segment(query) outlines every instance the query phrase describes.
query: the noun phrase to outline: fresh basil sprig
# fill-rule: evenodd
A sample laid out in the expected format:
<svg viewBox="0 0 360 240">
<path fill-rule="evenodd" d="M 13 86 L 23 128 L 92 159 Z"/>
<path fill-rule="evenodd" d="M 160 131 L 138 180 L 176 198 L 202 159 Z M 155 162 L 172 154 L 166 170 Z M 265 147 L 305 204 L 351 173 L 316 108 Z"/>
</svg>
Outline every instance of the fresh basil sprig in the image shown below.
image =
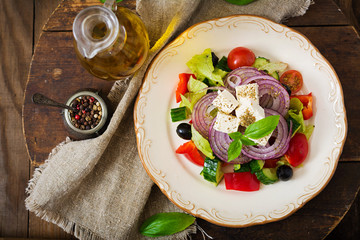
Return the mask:
<svg viewBox="0 0 360 240">
<path fill-rule="evenodd" d="M 254 1 L 255 0 L 226 0 L 227 2 L 238 5 L 245 5 L 250 3 Z"/>
<path fill-rule="evenodd" d="M 195 219 L 193 216 L 184 213 L 176 212 L 168 212 L 166 213 L 162 213 L 156 214 L 144 221 L 140 228 L 140 233 L 146 236 L 153 237 L 165 236 L 169 235 L 185 230 L 189 226 L 194 223 Z"/>
<path fill-rule="evenodd" d="M 229 137 L 234 140 L 230 143 L 228 150 L 228 162 L 232 161 L 240 155 L 241 151 L 243 145 L 255 145 L 257 144 L 250 139 L 259 139 L 266 136 L 276 129 L 278 124 L 280 117 L 279 115 L 272 115 L 253 123 L 248 126 L 243 135 L 239 132 L 229 133 Z"/>
</svg>

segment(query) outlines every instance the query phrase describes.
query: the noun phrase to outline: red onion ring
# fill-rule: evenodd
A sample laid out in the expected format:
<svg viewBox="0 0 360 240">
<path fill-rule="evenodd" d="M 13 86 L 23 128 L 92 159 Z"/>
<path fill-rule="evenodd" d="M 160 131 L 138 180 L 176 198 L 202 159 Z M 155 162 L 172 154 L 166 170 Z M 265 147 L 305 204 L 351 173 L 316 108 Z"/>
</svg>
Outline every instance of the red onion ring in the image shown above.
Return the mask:
<svg viewBox="0 0 360 240">
<path fill-rule="evenodd" d="M 233 140 L 231 139 L 227 133 L 225 133 L 218 131 L 213 128 L 213 126 L 216 120 L 216 116 L 210 125 L 209 134 L 209 142 L 214 154 L 220 159 L 225 162 L 228 162 L 228 151 L 227 153 L 230 144 Z M 241 164 L 246 163 L 252 160 L 252 159 L 242 154 L 240 154 L 240 156 L 228 163 L 237 164 Z"/>
<path fill-rule="evenodd" d="M 250 158 L 255 159 L 259 159 L 263 160 L 272 159 L 280 157 L 284 155 L 288 149 L 291 136 L 291 126 L 289 132 L 288 126 L 286 121 L 284 117 L 283 117 L 277 112 L 273 110 L 269 109 L 265 109 L 265 116 L 276 115 L 280 115 L 279 123 L 272 135 L 276 139 L 272 145 L 263 147 L 264 146 L 243 146 L 242 153 Z"/>
<path fill-rule="evenodd" d="M 268 108 L 280 113 L 283 117 L 284 116 L 286 115 L 289 108 L 290 102 L 290 98 L 288 93 L 285 88 L 281 85 L 281 83 L 272 77 L 268 75 L 263 75 L 259 76 L 256 76 L 249 78 L 241 84 L 244 85 L 254 82 L 258 84 L 259 94 L 259 98 L 260 98 L 266 94 L 271 95 L 273 99 L 272 105 Z M 264 109 L 268 105 L 264 105 L 260 104 Z"/>
<path fill-rule="evenodd" d="M 231 92 L 235 92 L 235 87 L 240 85 L 246 80 L 251 77 L 259 75 L 265 75 L 257 69 L 253 67 L 243 66 L 245 67 L 240 67 L 230 72 L 227 76 L 224 84 Z"/>
<path fill-rule="evenodd" d="M 193 126 L 204 138 L 208 139 L 208 135 L 210 126 L 214 117 L 210 115 L 208 110 L 211 105 L 212 107 L 212 104 L 213 100 L 217 97 L 218 93 L 216 92 L 212 92 L 203 96 L 195 105 L 193 109 L 191 117 Z"/>
</svg>

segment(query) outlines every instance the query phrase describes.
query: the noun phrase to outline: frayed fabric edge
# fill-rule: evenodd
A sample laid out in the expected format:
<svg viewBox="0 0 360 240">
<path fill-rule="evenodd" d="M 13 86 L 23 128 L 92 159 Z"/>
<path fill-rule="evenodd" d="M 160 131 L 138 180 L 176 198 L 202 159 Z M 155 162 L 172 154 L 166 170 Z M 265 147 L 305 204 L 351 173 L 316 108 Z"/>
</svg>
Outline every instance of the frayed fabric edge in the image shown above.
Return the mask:
<svg viewBox="0 0 360 240">
<path fill-rule="evenodd" d="M 281 21 L 282 23 L 286 22 L 290 18 L 301 16 L 305 14 L 310 6 L 310 5 L 315 4 L 314 0 L 306 0 L 304 4 L 296 11 L 292 13 L 289 13 L 286 17 L 285 15 Z"/>
<path fill-rule="evenodd" d="M 53 149 L 49 155 L 47 160 L 41 165 L 34 170 L 33 178 L 29 181 L 28 186 L 26 189 L 26 192 L 29 196 L 25 199 L 25 203 L 26 209 L 32 212 L 37 216 L 46 221 L 57 225 L 63 229 L 67 233 L 71 234 L 80 239 L 95 240 L 101 240 L 103 239 L 88 229 L 60 216 L 59 214 L 49 211 L 45 210 L 40 206 L 33 201 L 30 196 L 34 189 L 43 171 L 48 165 L 51 160 L 51 157 L 59 151 L 61 147 L 68 143 L 73 141 L 68 137 L 64 141 L 59 144 Z"/>
<path fill-rule="evenodd" d="M 48 222 L 50 222 L 57 225 L 63 229 L 66 232 L 73 235 L 77 238 L 79 239 L 94 240 L 100 240 L 104 239 L 100 237 L 93 232 L 86 228 L 80 225 L 62 217 L 59 214 L 42 209 L 40 206 L 33 202 L 28 201 L 28 199 L 26 199 L 26 207 L 29 211 L 34 212 L 36 216 Z"/>
</svg>

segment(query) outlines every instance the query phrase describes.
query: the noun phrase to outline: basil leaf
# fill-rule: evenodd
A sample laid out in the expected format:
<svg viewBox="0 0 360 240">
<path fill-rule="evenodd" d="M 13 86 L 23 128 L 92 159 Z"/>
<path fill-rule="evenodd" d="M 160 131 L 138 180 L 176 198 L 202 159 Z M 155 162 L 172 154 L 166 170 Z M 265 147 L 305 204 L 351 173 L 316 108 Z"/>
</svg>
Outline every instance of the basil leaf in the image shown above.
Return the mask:
<svg viewBox="0 0 360 240">
<path fill-rule="evenodd" d="M 216 68 L 218 68 L 226 72 L 230 72 L 232 71 L 228 66 L 227 61 L 227 57 L 223 56 L 220 60 L 216 66 Z"/>
<path fill-rule="evenodd" d="M 242 141 L 240 139 L 236 139 L 230 143 L 228 150 L 228 162 L 229 162 L 233 160 L 239 156 L 241 152 L 242 146 Z"/>
<path fill-rule="evenodd" d="M 255 0 L 226 0 L 227 2 L 238 5 L 245 5 L 250 3 L 254 1 Z"/>
<path fill-rule="evenodd" d="M 140 228 L 140 233 L 146 236 L 153 237 L 165 236 L 169 235 L 185 230 L 189 226 L 194 223 L 195 219 L 193 216 L 184 213 L 176 212 L 168 212 L 166 213 L 162 213 L 156 214 L 144 221 Z"/>
<path fill-rule="evenodd" d="M 228 134 L 231 139 L 235 140 L 236 139 L 240 139 L 242 135 L 240 132 L 232 132 L 234 133 L 230 133 Z"/>
<path fill-rule="evenodd" d="M 240 138 L 244 146 L 245 145 L 249 145 L 247 146 L 252 145 L 257 145 L 257 143 L 256 143 L 250 139 L 243 135 L 240 137 Z"/>
<path fill-rule="evenodd" d="M 278 115 L 272 115 L 258 121 L 249 125 L 246 129 L 244 135 L 249 138 L 254 139 L 258 139 L 266 136 L 272 132 L 277 127 L 279 120 L 280 116 Z"/>
</svg>

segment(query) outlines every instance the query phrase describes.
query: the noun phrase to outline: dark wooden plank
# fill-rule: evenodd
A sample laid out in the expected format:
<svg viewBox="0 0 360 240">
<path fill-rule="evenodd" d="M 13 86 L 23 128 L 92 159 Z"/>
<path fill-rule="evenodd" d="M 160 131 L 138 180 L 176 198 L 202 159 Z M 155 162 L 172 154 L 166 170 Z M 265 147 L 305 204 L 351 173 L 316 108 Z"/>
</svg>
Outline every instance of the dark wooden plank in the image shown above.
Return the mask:
<svg viewBox="0 0 360 240">
<path fill-rule="evenodd" d="M 349 240 L 360 239 L 360 196 L 359 193 L 357 197 L 355 200 L 350 209 L 343 219 L 339 224 L 329 235 L 326 239 L 327 240 L 339 240 L 337 239 L 345 240 Z"/>
<path fill-rule="evenodd" d="M 360 105 L 355 103 L 360 102 L 360 81 L 356 80 L 360 77 L 360 60 L 359 56 L 360 50 L 360 39 L 352 26 L 346 27 L 307 27 L 295 28 L 309 38 L 309 39 L 320 51 L 334 67 L 339 77 L 343 89 L 345 101 L 345 106 L 347 111 L 348 127 L 348 133 L 346 141 L 340 161 L 360 161 Z"/>
<path fill-rule="evenodd" d="M 35 45 L 38 42 L 39 38 L 44 26 L 47 22 L 53 12 L 56 8 L 62 1 L 63 0 L 35 0 L 35 11 L 34 32 L 34 41 Z"/>
<path fill-rule="evenodd" d="M 360 183 L 360 179 L 357 172 L 360 171 L 360 164 L 357 162 L 354 163 L 347 162 L 339 164 L 333 178 L 328 185 L 320 194 L 310 201 L 302 208 L 286 219 L 268 224 L 236 229 L 220 227 L 199 219 L 198 224 L 210 235 L 216 239 L 244 239 L 248 238 L 261 240 L 266 239 L 279 239 L 296 240 L 300 239 L 315 240 L 323 239 L 332 229 L 337 223 L 341 221 L 345 213 L 350 207 L 359 189 Z M 198 232 L 192 239 L 199 240 L 203 239 L 201 233 Z M 266 204 L 266 199 L 263 203 Z"/>
<path fill-rule="evenodd" d="M 29 163 L 23 138 L 21 116 L 21 112 L 23 100 L 23 92 L 25 85 L 32 53 L 33 21 L 33 1 L 19 1 L 5 0 L 0 2 L 0 50 L 1 54 L 0 63 L 0 141 L 1 145 L 0 156 L 0 235 L 9 237 L 14 236 L 23 237 L 27 237 L 27 227 L 28 213 L 24 206 L 25 190 L 29 177 Z"/>
<path fill-rule="evenodd" d="M 53 238 L 57 239 L 72 238 L 71 235 L 65 233 L 62 229 L 55 225 L 51 223 L 45 221 L 38 217 L 33 213 L 29 213 L 28 237 L 33 238 L 33 237 L 44 238 Z M 34 32 L 34 44 L 37 43 L 41 33 L 42 33 L 42 29 L 44 25 L 47 21 L 49 17 L 61 1 L 62 0 L 35 0 L 35 9 Z M 35 167 L 31 166 L 30 172 L 31 176 L 34 171 Z"/>
<path fill-rule="evenodd" d="M 347 25 L 350 23 L 349 21 L 338 6 L 333 0 L 315 0 L 313 5 L 312 3 L 309 8 L 305 15 L 299 17 L 291 18 L 287 21 L 284 23 L 289 26 L 322 26 Z"/>
<path fill-rule="evenodd" d="M 107 82 L 92 76 L 81 66 L 75 55 L 73 44 L 73 37 L 71 32 L 45 32 L 41 36 L 35 52 L 30 73 L 25 95 L 23 118 L 27 120 L 24 121 L 24 132 L 30 156 L 34 164 L 39 163 L 44 161 L 50 152 L 56 145 L 65 140 L 66 136 L 77 138 L 68 132 L 63 122 L 61 113 L 62 109 L 32 104 L 31 97 L 35 92 L 39 92 L 57 101 L 65 103 L 70 96 L 80 89 L 89 88 L 100 90 L 105 93 L 109 92 L 113 82 Z"/>
</svg>

